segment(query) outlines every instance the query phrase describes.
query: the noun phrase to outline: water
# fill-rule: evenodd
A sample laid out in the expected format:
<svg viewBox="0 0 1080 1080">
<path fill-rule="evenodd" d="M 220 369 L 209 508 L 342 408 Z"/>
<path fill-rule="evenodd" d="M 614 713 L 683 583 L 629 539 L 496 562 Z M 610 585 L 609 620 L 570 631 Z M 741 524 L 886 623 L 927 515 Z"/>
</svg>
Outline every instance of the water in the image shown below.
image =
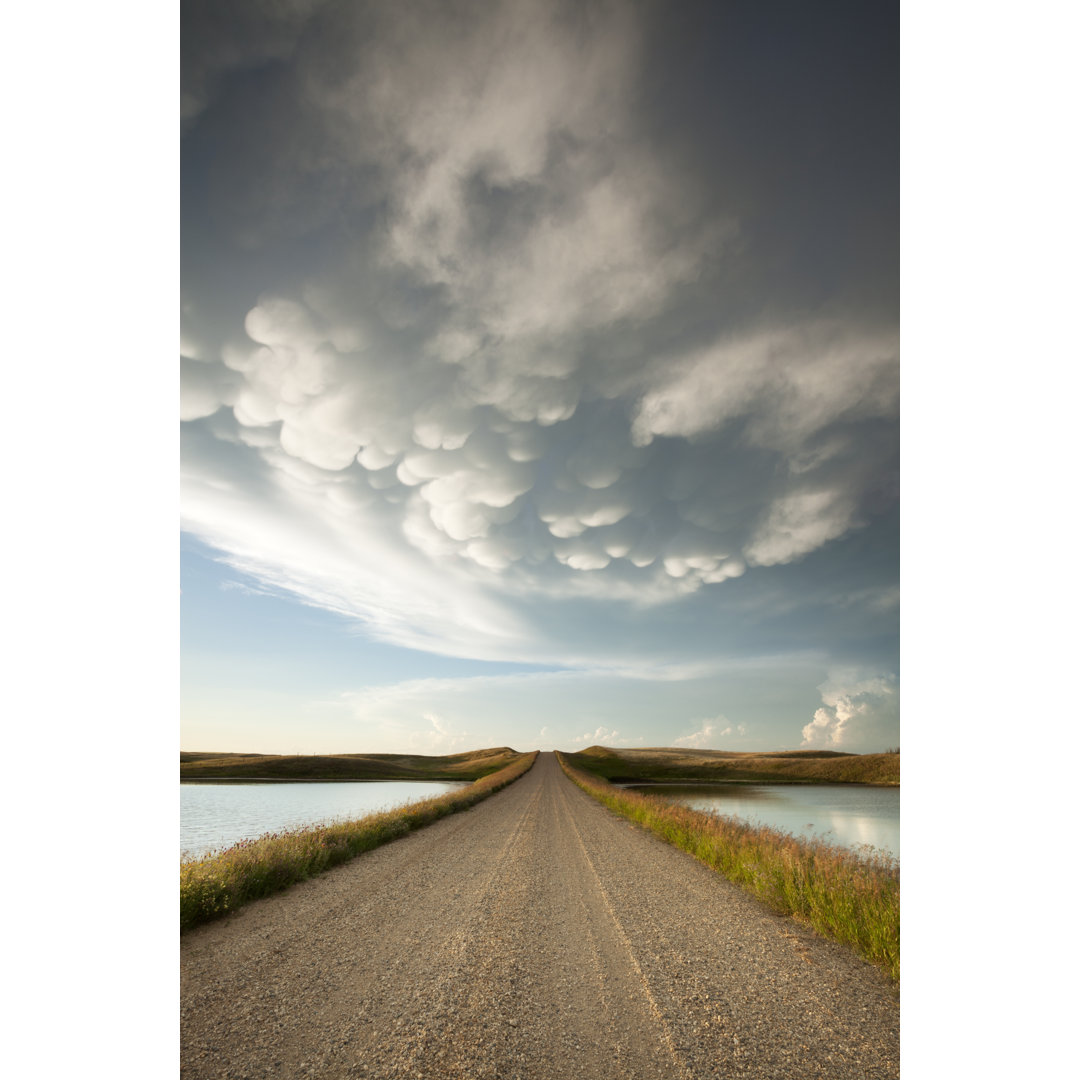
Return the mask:
<svg viewBox="0 0 1080 1080">
<path fill-rule="evenodd" d="M 869 845 L 899 859 L 900 851 L 900 792 L 898 787 L 822 785 L 760 785 L 699 783 L 679 784 L 619 785 L 646 794 L 660 796 L 695 808 L 738 818 L 750 823 L 769 826 L 797 836 L 821 838 L 854 849 Z"/>
<path fill-rule="evenodd" d="M 370 781 L 366 782 L 244 783 L 180 783 L 180 856 L 197 857 L 245 839 L 253 839 L 265 833 L 286 830 L 339 818 L 358 818 L 377 811 L 442 794 L 469 785 L 460 781 Z"/>
</svg>

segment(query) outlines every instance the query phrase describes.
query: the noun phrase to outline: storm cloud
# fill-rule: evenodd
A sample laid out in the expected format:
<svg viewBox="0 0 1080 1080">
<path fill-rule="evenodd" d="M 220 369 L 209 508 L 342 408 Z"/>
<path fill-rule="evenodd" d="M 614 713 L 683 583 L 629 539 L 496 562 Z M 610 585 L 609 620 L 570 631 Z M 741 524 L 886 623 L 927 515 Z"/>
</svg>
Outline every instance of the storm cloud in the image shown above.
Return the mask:
<svg viewBox="0 0 1080 1080">
<path fill-rule="evenodd" d="M 350 616 L 381 640 L 451 656 L 592 666 L 810 649 L 839 662 L 895 669 L 898 429 L 896 28 L 867 8 L 804 10 L 804 5 L 672 5 L 616 3 L 296 3 L 183 4 L 182 527 L 216 548 L 233 566 L 308 603 Z M 811 742 L 839 729 L 839 713 L 809 730 Z"/>
</svg>

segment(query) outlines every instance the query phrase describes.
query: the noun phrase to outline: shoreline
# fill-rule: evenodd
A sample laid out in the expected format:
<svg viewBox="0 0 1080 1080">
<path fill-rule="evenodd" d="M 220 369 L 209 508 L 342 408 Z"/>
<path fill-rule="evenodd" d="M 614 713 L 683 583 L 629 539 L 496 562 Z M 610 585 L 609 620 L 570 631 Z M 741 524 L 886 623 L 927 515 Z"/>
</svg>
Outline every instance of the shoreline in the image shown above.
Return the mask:
<svg viewBox="0 0 1080 1080">
<path fill-rule="evenodd" d="M 498 771 L 452 791 L 359 818 L 266 834 L 254 840 L 244 840 L 206 856 L 180 860 L 180 934 L 231 914 L 251 902 L 288 889 L 370 851 L 423 828 L 440 819 L 472 808 L 522 777 L 534 766 L 538 752 L 521 755 Z"/>
</svg>

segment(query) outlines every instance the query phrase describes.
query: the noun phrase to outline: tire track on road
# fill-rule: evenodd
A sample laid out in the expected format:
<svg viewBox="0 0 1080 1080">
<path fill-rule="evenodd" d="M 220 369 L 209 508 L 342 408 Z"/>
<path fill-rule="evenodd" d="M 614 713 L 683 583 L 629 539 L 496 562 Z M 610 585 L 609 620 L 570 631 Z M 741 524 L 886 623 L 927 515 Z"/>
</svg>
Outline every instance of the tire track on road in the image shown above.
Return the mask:
<svg viewBox="0 0 1080 1080">
<path fill-rule="evenodd" d="M 560 812 L 566 828 L 574 837 L 580 855 L 588 869 L 595 893 L 611 926 L 612 936 L 616 944 L 616 950 L 607 950 L 607 964 L 610 969 L 617 962 L 614 958 L 618 949 L 625 953 L 625 962 L 631 970 L 648 1004 L 648 1009 L 660 1032 L 661 1039 L 679 1075 L 687 1079 L 692 1075 L 685 1061 L 675 1046 L 670 1027 L 652 992 L 649 982 L 637 960 L 632 944 L 613 906 L 575 820 L 568 801 L 566 787 L 560 787 L 557 794 Z M 582 903 L 586 907 L 583 894 Z M 596 959 L 599 967 L 599 954 Z"/>
</svg>

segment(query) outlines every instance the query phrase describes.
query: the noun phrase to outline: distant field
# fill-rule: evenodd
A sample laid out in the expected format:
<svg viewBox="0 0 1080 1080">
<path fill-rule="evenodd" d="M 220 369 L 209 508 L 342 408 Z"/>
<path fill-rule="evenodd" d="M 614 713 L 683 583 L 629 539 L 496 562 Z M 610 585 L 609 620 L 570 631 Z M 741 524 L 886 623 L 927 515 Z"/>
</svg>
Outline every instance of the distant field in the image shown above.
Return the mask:
<svg viewBox="0 0 1080 1080">
<path fill-rule="evenodd" d="M 646 781 L 709 780 L 717 782 L 851 783 L 900 785 L 900 757 L 899 753 L 849 754 L 833 751 L 793 751 L 754 753 L 674 748 L 613 749 L 594 745 L 580 752 L 563 754 L 572 765 L 614 782 L 641 780 Z M 386 754 L 295 755 L 188 752 L 180 753 L 180 779 L 187 780 L 231 778 L 297 780 L 476 780 L 501 769 L 523 755 L 507 746 L 441 756 Z"/>
<path fill-rule="evenodd" d="M 225 778 L 303 780 L 476 780 L 495 772 L 524 756 L 507 746 L 443 756 L 384 754 L 300 755 L 266 755 L 235 753 L 180 752 L 180 780 L 220 779 Z"/>
<path fill-rule="evenodd" d="M 900 753 L 850 754 L 833 751 L 789 751 L 766 753 L 743 753 L 724 751 L 671 748 L 614 749 L 593 745 L 581 752 L 562 755 L 570 764 L 613 782 L 642 781 L 709 780 L 717 782 L 798 783 L 846 783 L 900 785 Z"/>
</svg>

